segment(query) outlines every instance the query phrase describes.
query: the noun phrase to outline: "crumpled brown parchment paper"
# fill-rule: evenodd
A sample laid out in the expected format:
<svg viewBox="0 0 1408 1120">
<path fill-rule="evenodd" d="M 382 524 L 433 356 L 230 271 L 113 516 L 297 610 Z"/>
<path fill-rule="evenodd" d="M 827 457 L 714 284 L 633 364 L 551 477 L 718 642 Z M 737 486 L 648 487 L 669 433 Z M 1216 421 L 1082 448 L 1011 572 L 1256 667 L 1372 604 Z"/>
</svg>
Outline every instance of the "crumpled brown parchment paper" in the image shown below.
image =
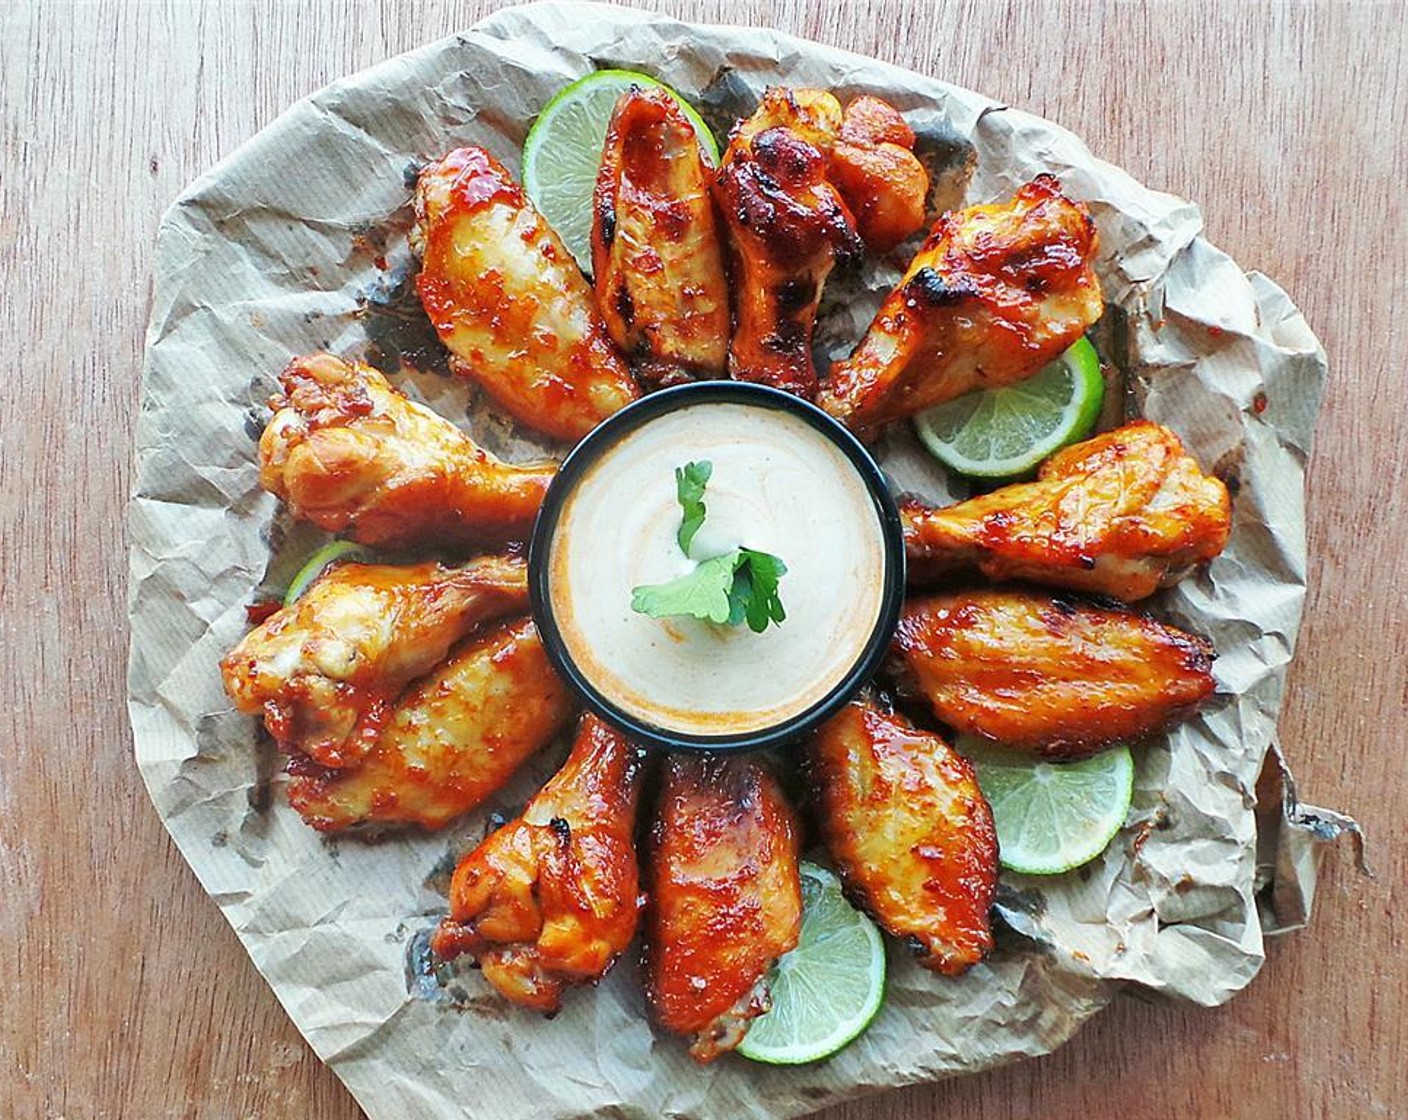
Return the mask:
<svg viewBox="0 0 1408 1120">
<path fill-rule="evenodd" d="M 291 109 L 182 194 L 161 227 L 132 502 L 130 707 L 140 768 L 166 826 L 300 1030 L 374 1118 L 784 1117 L 877 1089 L 967 1072 L 1054 1049 L 1127 982 L 1210 1005 L 1243 989 L 1263 962 L 1263 934 L 1304 924 L 1313 889 L 1316 846 L 1353 823 L 1287 798 L 1256 822 L 1253 791 L 1272 740 L 1305 593 L 1304 470 L 1326 370 L 1324 351 L 1284 292 L 1205 242 L 1195 205 L 1142 187 L 1058 126 L 916 73 L 768 31 L 687 25 L 633 11 L 565 2 L 503 11 L 471 30 L 335 83 Z M 718 129 L 747 111 L 767 83 L 880 93 L 908 113 L 945 205 L 998 198 L 1038 172 L 1052 172 L 1094 212 L 1102 237 L 1100 272 L 1110 310 L 1097 335 L 1104 355 L 1123 370 L 1131 409 L 1170 425 L 1236 486 L 1234 535 L 1223 557 L 1155 602 L 1160 613 L 1216 642 L 1218 696 L 1198 717 L 1139 749 L 1135 805 L 1126 829 L 1098 862 L 1052 881 L 1005 874 L 998 910 L 1006 925 L 993 958 L 957 981 L 930 976 L 892 945 L 889 997 L 873 1028 L 831 1062 L 796 1069 L 764 1068 L 731 1057 L 702 1069 L 648 1026 L 632 960 L 623 960 L 597 990 L 576 992 L 552 1022 L 508 1008 L 473 975 L 442 991 L 420 974 L 423 935 L 444 909 L 445 870 L 480 834 L 487 811 L 520 804 L 556 760 L 548 757 L 451 832 L 367 842 L 322 838 L 284 804 L 276 758 L 222 694 L 216 662 L 247 628 L 244 608 L 261 588 L 278 588 L 319 536 L 287 521 L 257 484 L 256 441 L 275 376 L 292 355 L 318 347 L 372 356 L 404 386 L 510 458 L 535 450 L 460 385 L 432 372 L 397 374 L 399 360 L 434 349 L 406 284 L 409 179 L 418 163 L 463 142 L 483 143 L 512 168 L 530 122 L 554 92 L 593 67 L 644 69 L 686 93 Z M 838 354 L 854 342 L 899 269 L 884 261 L 831 284 L 819 344 Z M 948 497 L 943 477 L 898 436 L 882 452 L 898 487 Z"/>
</svg>

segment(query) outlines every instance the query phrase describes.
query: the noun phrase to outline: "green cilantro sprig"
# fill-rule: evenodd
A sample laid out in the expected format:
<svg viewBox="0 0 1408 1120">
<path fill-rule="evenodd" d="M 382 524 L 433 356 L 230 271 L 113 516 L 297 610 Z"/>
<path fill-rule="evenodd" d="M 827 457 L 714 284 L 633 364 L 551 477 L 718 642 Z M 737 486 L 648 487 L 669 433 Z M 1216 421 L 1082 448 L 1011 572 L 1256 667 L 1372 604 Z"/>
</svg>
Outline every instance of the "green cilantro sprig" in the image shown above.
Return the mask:
<svg viewBox="0 0 1408 1120">
<path fill-rule="evenodd" d="M 675 470 L 677 499 L 683 510 L 683 515 L 677 535 L 677 541 L 682 552 L 687 556 L 694 537 L 704 520 L 707 512 L 703 497 L 708 482 L 712 475 L 712 463 L 707 461 L 689 463 Z"/>
<path fill-rule="evenodd" d="M 779 582 L 788 569 L 781 559 L 768 553 L 742 547 L 700 562 L 692 572 L 666 583 L 636 586 L 632 592 L 632 610 L 653 617 L 689 616 L 720 624 L 737 625 L 745 620 L 753 632 L 762 633 L 770 623 L 780 624 L 787 616 L 779 595 Z M 686 555 L 707 513 L 702 497 L 713 471 L 710 461 L 690 462 L 675 471 L 677 497 L 683 513 L 676 541 Z"/>
</svg>

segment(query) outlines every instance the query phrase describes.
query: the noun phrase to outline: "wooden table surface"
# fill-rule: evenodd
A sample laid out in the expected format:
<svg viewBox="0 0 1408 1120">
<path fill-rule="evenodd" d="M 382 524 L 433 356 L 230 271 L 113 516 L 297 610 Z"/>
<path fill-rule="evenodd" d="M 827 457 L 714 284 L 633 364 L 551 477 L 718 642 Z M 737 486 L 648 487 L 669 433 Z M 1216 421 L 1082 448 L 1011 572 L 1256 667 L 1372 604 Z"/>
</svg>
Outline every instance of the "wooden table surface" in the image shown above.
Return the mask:
<svg viewBox="0 0 1408 1120">
<path fill-rule="evenodd" d="M 328 1 L 300 4 L 5 4 L 1 13 L 0 335 L 11 356 L 0 423 L 0 1055 L 0 1117 L 33 1118 L 352 1120 L 360 1110 L 302 1041 L 167 837 L 136 773 L 126 713 L 126 505 L 153 247 L 159 216 L 184 185 L 302 96 L 339 76 L 469 25 L 492 4 L 419 0 L 381 4 Z M 898 1091 L 828 1112 L 833 1120 L 1143 1117 L 1408 1117 L 1404 899 L 1405 715 L 1408 697 L 1408 482 L 1405 297 L 1408 233 L 1401 178 L 1408 159 L 1408 38 L 1402 5 L 1086 4 L 703 2 L 660 3 L 682 17 L 772 25 L 936 75 L 1062 122 L 1144 182 L 1199 201 L 1213 242 L 1286 287 L 1326 345 L 1333 369 L 1309 477 L 1310 598 L 1280 733 L 1308 800 L 1353 811 L 1368 829 L 1375 881 L 1358 875 L 1346 850 L 1329 854 L 1311 928 L 1271 944 L 1263 973 L 1231 1005 L 1211 1011 L 1124 996 L 1053 1057 L 941 1085 Z"/>
</svg>

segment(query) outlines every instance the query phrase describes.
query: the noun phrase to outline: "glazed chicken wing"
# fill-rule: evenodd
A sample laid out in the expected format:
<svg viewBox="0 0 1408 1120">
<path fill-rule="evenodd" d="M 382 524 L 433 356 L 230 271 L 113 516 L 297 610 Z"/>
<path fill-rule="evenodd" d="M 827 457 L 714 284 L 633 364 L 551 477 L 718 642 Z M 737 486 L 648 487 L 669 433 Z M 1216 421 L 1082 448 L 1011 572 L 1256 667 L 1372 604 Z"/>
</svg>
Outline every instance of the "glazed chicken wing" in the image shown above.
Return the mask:
<svg viewBox="0 0 1408 1120">
<path fill-rule="evenodd" d="M 555 439 L 574 442 L 638 396 L 638 391 L 598 314 L 590 289 L 568 250 L 503 167 L 481 147 L 459 148 L 421 171 L 414 201 L 417 220 L 411 240 L 423 263 L 416 286 L 427 315 L 453 357 L 453 369 L 478 384 L 516 420 Z"/>
<path fill-rule="evenodd" d="M 770 965 L 798 943 L 801 909 L 797 822 L 774 777 L 754 759 L 737 755 L 690 755 L 668 757 L 651 839 L 644 967 L 646 994 L 653 1016 L 663 1028 L 692 1038 L 691 1056 L 704 1063 L 739 1044 L 750 1022 L 770 1006 L 765 977 Z"/>
<path fill-rule="evenodd" d="M 729 354 L 729 371 L 735 379 L 759 382 L 812 399 L 817 382 L 811 351 L 813 327 L 824 284 L 839 256 L 858 253 L 860 244 L 851 213 L 827 175 L 827 151 L 840 129 L 841 109 L 835 98 L 825 92 L 769 88 L 756 112 L 735 129 L 714 181 L 714 193 L 729 235 L 736 322 Z"/>
<path fill-rule="evenodd" d="M 722 376 L 726 369 L 730 324 L 729 294 L 709 181 L 696 133 L 674 97 L 663 90 L 632 88 L 619 97 L 608 129 L 594 196 L 592 243 L 594 283 L 598 306 L 612 339 L 632 360 L 638 374 L 651 383 L 669 382 L 692 376 Z"/>
<path fill-rule="evenodd" d="M 901 505 L 910 580 L 921 585 L 961 577 L 976 570 L 993 581 L 1019 579 L 1113 597 L 1131 603 L 1176 580 L 1188 568 L 1220 554 L 1230 534 L 1230 499 L 1223 482 L 1202 472 L 1173 431 L 1148 421 L 1139 421 L 1058 452 L 1043 465 L 1035 482 L 1012 485 L 940 510 L 911 499 Z"/>
<path fill-rule="evenodd" d="M 325 832 L 365 824 L 391 825 L 414 824 L 437 829 L 476 806 L 504 785 L 523 762 L 549 741 L 573 714 L 572 698 L 553 672 L 533 623 L 525 618 L 468 638 L 437 670 L 412 685 L 393 706 L 373 747 L 357 766 L 334 771 L 297 758 L 290 763 L 289 801 L 309 825 Z"/>
<path fill-rule="evenodd" d="M 1159 730 L 1213 693 L 1215 683 L 1210 669 L 1214 654 L 1209 642 L 1125 609 L 1111 609 L 1022 589 L 1000 588 L 949 593 L 906 603 L 893 644 L 902 691 L 926 701 L 943 724 L 1003 745 L 1052 758 L 1082 758 L 1116 742 L 1133 740 Z"/>
<path fill-rule="evenodd" d="M 923 227 L 929 186 L 928 174 L 913 153 L 916 136 L 897 109 L 879 98 L 864 95 L 847 105 L 837 138 L 829 153 L 828 174 L 853 213 L 859 234 L 870 249 L 886 253 Z"/>
<path fill-rule="evenodd" d="M 564 986 L 598 981 L 634 937 L 642 900 L 638 892 L 638 863 L 633 836 L 644 752 L 593 716 L 585 715 L 570 755 L 561 770 L 529 801 L 519 819 L 498 829 L 458 864 L 450 887 L 450 913 L 433 935 L 431 949 L 444 960 L 470 953 L 490 984 L 513 1003 L 550 1014 L 560 1008 Z"/>
<path fill-rule="evenodd" d="M 286 503 L 294 516 L 366 544 L 394 547 L 494 545 L 526 539 L 557 466 L 549 462 L 520 466 L 504 463 L 477 446 L 453 424 L 397 392 L 377 370 L 321 353 L 293 360 L 280 377 L 284 395 L 270 402 L 276 412 L 260 440 L 260 485 Z"/>
<path fill-rule="evenodd" d="M 249 633 L 220 663 L 225 689 L 241 712 L 263 715 L 269 732 L 284 750 L 304 753 L 324 766 L 338 768 L 357 764 L 373 746 L 392 703 L 405 686 L 443 661 L 451 645 L 488 620 L 525 610 L 528 602 L 526 567 L 521 559 L 489 556 L 455 569 L 431 562 L 408 566 L 339 563 L 323 572 L 300 598 Z"/>
<path fill-rule="evenodd" d="M 1064 197 L 1055 178 L 1041 176 L 1019 189 L 1010 203 L 974 206 L 941 216 L 896 289 L 885 300 L 862 341 L 848 359 L 835 363 L 818 403 L 857 432 L 867 434 L 882 425 L 974 390 L 1009 385 L 1033 374 L 1075 342 L 1100 315 L 1104 305 L 1092 264 L 1097 246 L 1096 229 L 1085 206 Z"/>
<path fill-rule="evenodd" d="M 991 811 L 969 764 L 938 735 L 917 729 L 896 714 L 880 709 L 870 697 L 853 701 L 818 731 L 808 750 L 809 771 L 820 828 L 848 894 L 890 934 L 907 942 L 925 967 L 950 975 L 960 974 L 985 956 L 993 944 L 989 917 L 998 878 L 998 844 Z"/>
<path fill-rule="evenodd" d="M 929 183 L 927 173 L 912 152 L 915 136 L 896 109 L 876 97 L 860 97 L 843 112 L 835 96 L 822 90 L 769 87 L 755 113 L 735 128 L 713 187 L 728 232 L 733 268 L 735 324 L 728 365 L 733 378 L 765 383 L 811 399 L 818 389 L 810 342 L 824 284 L 837 261 L 858 254 L 862 240 L 873 249 L 887 250 L 922 227 Z"/>
</svg>

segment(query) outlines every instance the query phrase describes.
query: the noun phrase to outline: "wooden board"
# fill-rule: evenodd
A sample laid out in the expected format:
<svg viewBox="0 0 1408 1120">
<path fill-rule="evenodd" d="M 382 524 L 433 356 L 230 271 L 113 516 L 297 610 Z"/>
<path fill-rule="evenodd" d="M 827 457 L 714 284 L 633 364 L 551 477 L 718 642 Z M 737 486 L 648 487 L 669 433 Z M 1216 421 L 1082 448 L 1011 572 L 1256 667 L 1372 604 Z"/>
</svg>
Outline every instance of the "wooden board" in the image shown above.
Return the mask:
<svg viewBox="0 0 1408 1120">
<path fill-rule="evenodd" d="M 300 97 L 339 76 L 468 25 L 492 4 L 422 0 L 380 4 L 320 0 L 304 4 L 6 4 L 0 12 L 0 271 L 0 334 L 8 354 L 0 442 L 0 1115 L 17 1117 L 352 1120 L 359 1109 L 303 1042 L 162 830 L 133 764 L 125 707 L 127 561 L 124 522 L 152 254 L 159 215 L 182 187 Z M 1310 474 L 1310 602 L 1280 733 L 1309 800 L 1353 810 L 1369 830 L 1376 880 L 1357 875 L 1346 851 L 1329 857 L 1311 929 L 1273 944 L 1265 971 L 1238 1000 L 1214 1011 L 1125 996 L 1055 1056 L 980 1076 L 876 1097 L 827 1113 L 834 1120 L 1141 1117 L 1392 1117 L 1408 1115 L 1404 898 L 1404 717 L 1408 702 L 1408 401 L 1403 303 L 1408 231 L 1400 178 L 1408 153 L 1408 35 L 1399 5 L 1097 4 L 696 2 L 657 5 L 684 18 L 769 24 L 965 84 L 1063 123 L 1144 182 L 1199 201 L 1213 242 L 1285 286 L 1327 345 L 1333 372 Z"/>
</svg>

